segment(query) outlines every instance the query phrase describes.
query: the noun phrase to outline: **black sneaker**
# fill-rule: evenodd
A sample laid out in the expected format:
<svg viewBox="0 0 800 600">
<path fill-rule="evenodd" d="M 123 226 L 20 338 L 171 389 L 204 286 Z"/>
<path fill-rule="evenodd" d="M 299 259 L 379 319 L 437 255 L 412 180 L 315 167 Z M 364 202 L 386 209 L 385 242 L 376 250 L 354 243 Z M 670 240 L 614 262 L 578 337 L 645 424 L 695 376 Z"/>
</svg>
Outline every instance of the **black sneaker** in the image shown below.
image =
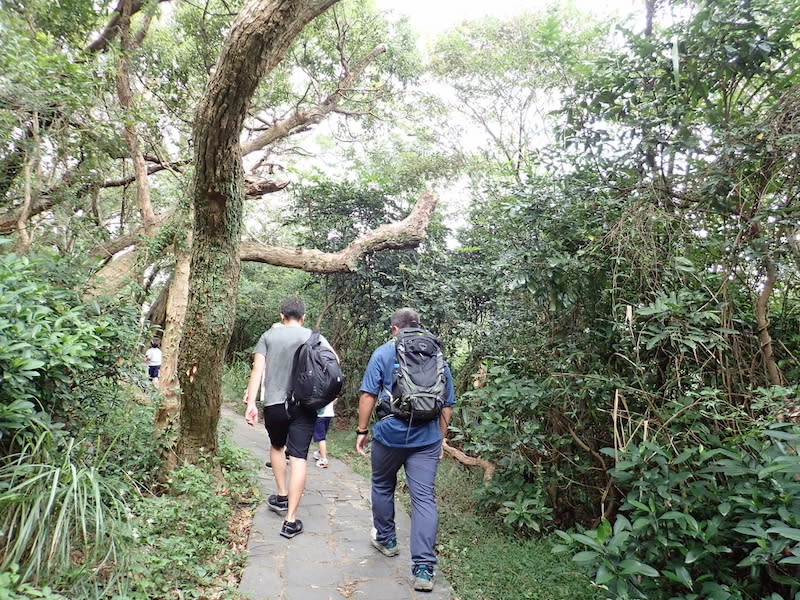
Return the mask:
<svg viewBox="0 0 800 600">
<path fill-rule="evenodd" d="M 274 512 L 281 514 L 287 513 L 288 509 L 288 496 L 270 495 L 267 500 L 268 508 Z"/>
<path fill-rule="evenodd" d="M 272 464 L 270 460 L 268 460 L 265 462 L 265 466 L 268 468 L 272 468 Z M 285 453 L 286 462 L 288 465 L 290 461 L 288 453 L 286 455 Z"/>
<path fill-rule="evenodd" d="M 434 570 L 432 566 L 427 564 L 414 565 L 412 572 L 414 577 L 413 589 L 417 591 L 432 591 L 434 582 Z"/>
<path fill-rule="evenodd" d="M 301 520 L 298 519 L 294 522 L 284 521 L 280 533 L 281 536 L 285 538 L 292 538 L 299 534 L 303 532 L 303 525 Z"/>
</svg>

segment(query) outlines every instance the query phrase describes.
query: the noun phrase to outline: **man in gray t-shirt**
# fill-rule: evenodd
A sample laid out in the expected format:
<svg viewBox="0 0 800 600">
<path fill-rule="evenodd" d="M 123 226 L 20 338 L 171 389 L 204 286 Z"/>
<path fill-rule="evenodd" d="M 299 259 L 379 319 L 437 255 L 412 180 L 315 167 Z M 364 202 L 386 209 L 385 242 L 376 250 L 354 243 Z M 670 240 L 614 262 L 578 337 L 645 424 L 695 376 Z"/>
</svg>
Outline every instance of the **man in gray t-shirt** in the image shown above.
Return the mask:
<svg viewBox="0 0 800 600">
<path fill-rule="evenodd" d="M 253 364 L 246 395 L 246 422 L 253 427 L 258 417 L 256 400 L 260 386 L 264 408 L 264 421 L 270 440 L 270 459 L 277 486 L 277 494 L 269 496 L 267 502 L 270 509 L 279 514 L 286 514 L 280 534 L 288 539 L 302 532 L 303 524 L 295 515 L 305 487 L 307 468 L 307 456 L 316 419 L 316 411 L 306 409 L 289 401 L 291 374 L 296 350 L 311 336 L 311 330 L 303 326 L 305 315 L 305 306 L 301 299 L 290 298 L 283 301 L 280 308 L 281 324 L 275 325 L 260 337 L 253 354 Z M 290 464 L 288 486 L 287 481 L 287 468 L 284 456 L 288 456 Z M 329 343 L 321 336 L 322 343 L 330 347 Z"/>
</svg>

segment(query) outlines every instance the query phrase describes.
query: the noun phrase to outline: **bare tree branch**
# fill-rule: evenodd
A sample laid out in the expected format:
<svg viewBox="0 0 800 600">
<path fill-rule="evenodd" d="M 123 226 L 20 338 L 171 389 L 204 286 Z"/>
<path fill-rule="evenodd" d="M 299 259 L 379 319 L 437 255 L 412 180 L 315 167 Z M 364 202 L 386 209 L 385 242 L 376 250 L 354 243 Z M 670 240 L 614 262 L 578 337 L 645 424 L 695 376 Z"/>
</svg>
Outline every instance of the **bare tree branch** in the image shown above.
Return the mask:
<svg viewBox="0 0 800 600">
<path fill-rule="evenodd" d="M 448 444 L 447 440 L 444 440 L 443 445 L 444 451 L 463 464 L 471 466 L 480 466 L 484 471 L 484 481 L 490 482 L 492 479 L 497 466 L 489 461 L 479 457 L 473 457 L 466 454 L 462 451 Z"/>
<path fill-rule="evenodd" d="M 63 176 L 59 184 L 39 194 L 39 200 L 29 208 L 28 217 L 34 216 L 51 209 L 67 198 L 62 192 L 74 184 L 80 175 L 78 167 Z M 101 182 L 84 182 L 75 192 L 75 197 L 81 198 L 94 190 L 108 188 L 127 186 L 135 182 L 135 174 L 126 177 L 108 180 Z M 16 222 L 19 220 L 20 208 L 14 208 L 0 215 L 0 235 L 5 235 L 14 231 Z M 177 171 L 182 167 L 190 163 L 189 159 L 186 159 L 152 165 L 147 168 L 147 174 L 151 175 L 164 170 Z M 253 188 L 252 193 L 248 185 L 247 191 L 249 196 L 260 196 L 270 191 L 258 192 L 258 188 Z M 270 182 L 275 192 L 286 186 L 280 183 Z M 267 190 L 271 187 L 265 183 L 258 183 Z"/>
<path fill-rule="evenodd" d="M 137 199 L 140 216 L 147 235 L 152 236 L 156 219 L 151 200 L 151 194 L 146 162 L 141 149 L 137 124 L 131 115 L 136 106 L 130 79 L 130 54 L 135 45 L 130 36 L 131 15 L 133 0 L 120 0 L 121 15 L 118 27 L 121 40 L 120 44 L 122 51 L 118 61 L 116 82 L 119 104 L 127 116 L 123 126 L 125 139 L 134 165 Z"/>
<path fill-rule="evenodd" d="M 245 241 L 240 244 L 240 259 L 244 261 L 260 262 L 273 265 L 299 269 L 309 272 L 326 273 L 351 272 L 356 269 L 359 261 L 369 254 L 386 249 L 402 249 L 417 246 L 426 236 L 427 229 L 438 202 L 438 197 L 430 192 L 425 192 L 419 199 L 410 214 L 403 220 L 395 223 L 385 224 L 363 235 L 352 242 L 347 248 L 335 253 L 326 253 L 319 250 L 302 248 L 293 249 L 266 245 L 252 241 Z"/>
<path fill-rule="evenodd" d="M 289 181 L 278 182 L 274 180 L 261 179 L 251 175 L 245 175 L 245 196 L 248 198 L 259 198 L 264 195 L 277 192 L 285 188 L 289 185 Z"/>
<path fill-rule="evenodd" d="M 96 40 L 95 40 L 85 48 L 85 52 L 90 53 L 102 52 L 108 49 L 111 43 L 120 32 L 120 21 L 122 17 L 122 10 L 126 0 L 119 0 L 117 7 L 115 8 L 109 21 Z M 134 0 L 131 2 L 130 15 L 135 14 L 141 10 L 145 4 L 145 0 Z M 158 0 L 159 3 L 166 2 L 170 0 Z"/>
<path fill-rule="evenodd" d="M 335 109 L 337 105 L 363 74 L 369 64 L 377 57 L 387 51 L 386 44 L 380 44 L 369 53 L 350 71 L 346 72 L 340 80 L 338 87 L 319 104 L 308 110 L 296 112 L 288 118 L 278 121 L 260 135 L 242 145 L 242 152 L 243 156 L 264 148 L 278 140 L 305 130 L 311 125 L 319 123 L 323 118 Z"/>
</svg>

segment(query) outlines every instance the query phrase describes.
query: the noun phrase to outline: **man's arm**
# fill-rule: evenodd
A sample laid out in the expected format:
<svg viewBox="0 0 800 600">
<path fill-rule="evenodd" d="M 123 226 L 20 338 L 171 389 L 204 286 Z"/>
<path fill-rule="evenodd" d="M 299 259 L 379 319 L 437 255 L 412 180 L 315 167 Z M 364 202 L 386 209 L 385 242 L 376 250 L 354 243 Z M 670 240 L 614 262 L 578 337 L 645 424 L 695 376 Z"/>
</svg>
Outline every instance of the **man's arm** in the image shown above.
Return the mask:
<svg viewBox="0 0 800 600">
<path fill-rule="evenodd" d="M 452 418 L 452 407 L 450 406 L 443 407 L 440 415 L 439 422 L 440 429 L 442 433 L 442 438 L 445 440 L 448 429 L 450 423 Z"/>
<path fill-rule="evenodd" d="M 258 421 L 258 411 L 256 405 L 256 399 L 258 395 L 258 391 L 262 380 L 262 376 L 265 366 L 265 356 L 256 352 L 253 356 L 253 364 L 247 388 L 246 397 L 246 408 L 245 419 L 248 424 L 252 426 Z"/>
<path fill-rule="evenodd" d="M 369 437 L 368 429 L 370 418 L 374 409 L 377 399 L 376 395 L 362 391 L 359 398 L 358 415 L 358 424 L 357 431 L 364 431 L 364 434 L 357 434 L 356 439 L 356 450 L 360 455 L 365 456 Z"/>
<path fill-rule="evenodd" d="M 442 409 L 439 420 L 439 424 L 442 436 L 442 448 L 440 452 L 440 459 L 443 458 L 444 450 L 444 442 L 446 438 L 449 425 L 452 419 L 452 407 L 456 401 L 455 391 L 451 372 L 448 364 L 445 365 L 446 385 L 446 391 L 447 397 L 446 404 Z"/>
</svg>

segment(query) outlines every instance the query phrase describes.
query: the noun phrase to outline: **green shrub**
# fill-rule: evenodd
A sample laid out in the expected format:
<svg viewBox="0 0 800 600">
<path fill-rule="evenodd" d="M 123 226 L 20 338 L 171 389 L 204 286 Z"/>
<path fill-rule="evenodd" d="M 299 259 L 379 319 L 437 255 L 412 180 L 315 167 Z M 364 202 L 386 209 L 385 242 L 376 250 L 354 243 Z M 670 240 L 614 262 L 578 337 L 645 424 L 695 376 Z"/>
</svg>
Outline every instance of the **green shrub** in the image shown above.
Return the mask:
<svg viewBox="0 0 800 600">
<path fill-rule="evenodd" d="M 79 424 L 78 435 L 79 453 L 84 462 L 94 465 L 102 475 L 127 481 L 141 489 L 147 488 L 157 479 L 168 442 L 161 431 L 155 427 L 156 404 L 151 402 L 142 402 L 136 399 L 132 388 L 116 385 L 112 381 L 97 382 L 75 399 L 74 417 L 69 420 L 72 426 Z"/>
<path fill-rule="evenodd" d="M 18 453 L 8 457 L 0 467 L 0 572 L 18 564 L 21 581 L 27 583 L 49 582 L 59 589 L 72 590 L 101 589 L 118 585 L 117 574 L 126 572 L 127 554 L 124 549 L 130 537 L 128 522 L 129 508 L 119 493 L 127 487 L 114 480 L 103 477 L 95 467 L 83 464 L 76 456 L 76 444 L 73 440 L 45 428 L 35 437 L 29 437 Z"/>
<path fill-rule="evenodd" d="M 229 526 L 234 506 L 247 506 L 259 501 L 259 494 L 253 483 L 253 470 L 247 467 L 246 453 L 222 438 L 217 459 L 222 469 L 222 479 L 200 467 L 188 465 L 176 471 L 169 482 L 170 493 L 162 496 L 143 497 L 135 509 L 136 514 L 134 535 L 137 541 L 131 573 L 129 597 L 138 599 L 172 597 L 176 590 L 191 591 L 191 597 L 204 597 L 204 588 L 218 586 L 223 574 L 229 571 L 232 565 L 243 562 L 243 557 L 234 553 L 229 540 Z"/>
<path fill-rule="evenodd" d="M 547 453 L 541 418 L 549 393 L 545 386 L 533 380 L 515 375 L 504 365 L 489 367 L 487 374 L 489 384 L 462 395 L 451 428 L 455 433 L 453 440 L 462 442 L 467 452 L 494 462 L 500 466 L 491 484 L 479 492 L 484 505 L 490 511 L 499 511 L 504 517 L 504 523 L 518 533 L 527 534 L 542 531 L 553 518 L 553 510 L 548 505 L 540 457 Z"/>
<path fill-rule="evenodd" d="M 136 329 L 134 311 L 116 309 L 108 311 L 95 302 L 83 302 L 75 291 L 57 287 L 50 282 L 49 275 L 55 268 L 52 257 L 45 255 L 23 256 L 4 254 L 0 258 L 0 341 L 0 405 L 16 407 L 13 418 L 3 417 L 0 426 L 0 434 L 7 433 L 10 428 L 21 429 L 25 421 L 33 418 L 37 408 L 54 415 L 64 411 L 66 417 L 75 406 L 75 401 L 91 383 L 106 377 L 117 378 L 120 374 L 119 360 L 130 355 Z"/>
<path fill-rule="evenodd" d="M 35 418 L 36 408 L 32 402 L 20 399 L 16 399 L 6 403 L 0 403 L 0 440 L 4 438 L 8 439 L 11 436 L 16 432 L 21 431 L 30 425 Z"/>
<path fill-rule="evenodd" d="M 598 528 L 581 533 L 558 532 L 567 544 L 558 550 L 583 547 L 572 559 L 595 570 L 595 583 L 607 590 L 609 599 L 647 598 L 651 600 L 692 600 L 703 598 L 714 600 L 795 598 L 800 589 L 800 487 L 799 426 L 778 425 L 746 437 L 720 440 L 708 433 L 696 433 L 703 439 L 682 449 L 645 441 L 619 456 L 611 475 L 627 493 L 613 524 L 605 521 Z"/>
<path fill-rule="evenodd" d="M 18 572 L 20 567 L 15 564 L 11 564 L 6 571 L 0 572 L 0 599 L 5 600 L 69 600 L 66 597 L 55 593 L 47 586 L 40 588 L 28 584 L 21 581 L 21 577 Z"/>
</svg>

